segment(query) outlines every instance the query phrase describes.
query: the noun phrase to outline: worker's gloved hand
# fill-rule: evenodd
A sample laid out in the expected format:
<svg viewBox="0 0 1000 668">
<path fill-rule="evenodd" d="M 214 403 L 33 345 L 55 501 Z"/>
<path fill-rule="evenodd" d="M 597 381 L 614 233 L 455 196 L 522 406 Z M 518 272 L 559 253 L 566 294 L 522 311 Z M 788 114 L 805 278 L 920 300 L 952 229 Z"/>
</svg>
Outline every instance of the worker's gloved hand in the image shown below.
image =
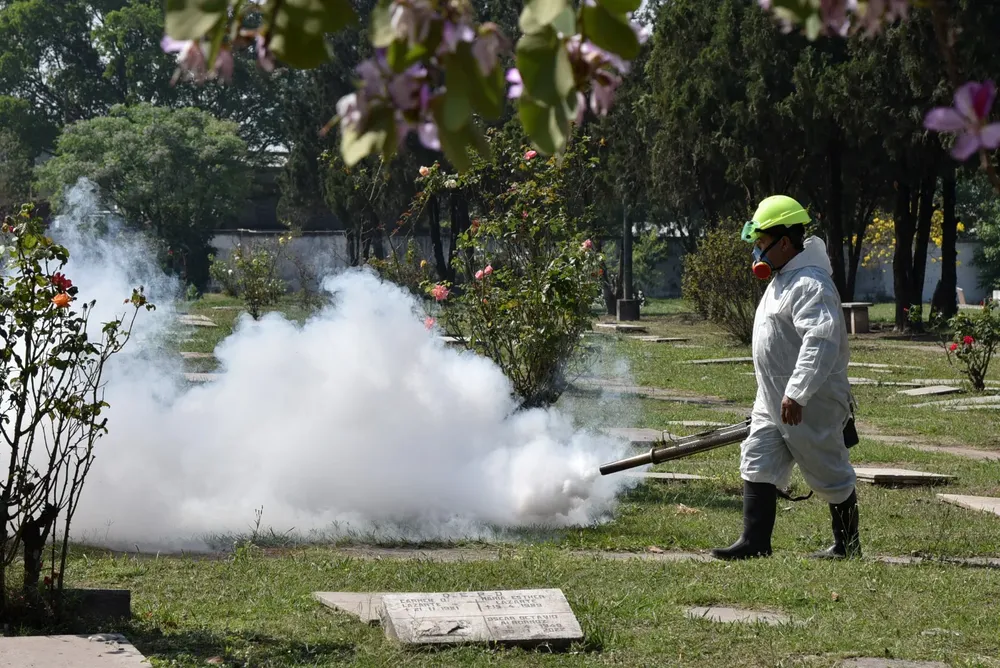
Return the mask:
<svg viewBox="0 0 1000 668">
<path fill-rule="evenodd" d="M 786 396 L 783 398 L 781 406 L 781 413 L 782 423 L 794 426 L 799 425 L 802 421 L 802 406 Z"/>
</svg>

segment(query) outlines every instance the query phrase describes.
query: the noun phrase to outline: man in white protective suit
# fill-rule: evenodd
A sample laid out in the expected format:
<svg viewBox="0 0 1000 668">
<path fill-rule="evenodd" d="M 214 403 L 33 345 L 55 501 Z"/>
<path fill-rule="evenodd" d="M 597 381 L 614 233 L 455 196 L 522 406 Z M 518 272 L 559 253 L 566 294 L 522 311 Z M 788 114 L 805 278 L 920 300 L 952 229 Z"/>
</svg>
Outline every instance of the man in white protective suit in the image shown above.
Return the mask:
<svg viewBox="0 0 1000 668">
<path fill-rule="evenodd" d="M 711 550 L 714 557 L 730 560 L 772 555 L 771 541 L 778 495 L 788 498 L 784 492 L 795 463 L 809 486 L 831 509 L 834 545 L 811 556 L 825 558 L 842 558 L 861 555 L 854 470 L 849 460 L 849 447 L 857 442 L 853 426 L 851 387 L 848 378 L 849 349 L 847 331 L 824 242 L 816 237 L 805 238 L 805 225 L 811 220 L 805 209 L 791 197 L 773 195 L 760 204 L 752 220 L 744 226 L 742 238 L 753 245 L 753 273 L 762 280 L 772 279 L 757 309 L 754 324 L 752 348 L 758 390 L 752 412 L 750 434 L 741 447 L 741 476 L 744 482 L 744 528 L 741 537 L 731 547 Z"/>
</svg>

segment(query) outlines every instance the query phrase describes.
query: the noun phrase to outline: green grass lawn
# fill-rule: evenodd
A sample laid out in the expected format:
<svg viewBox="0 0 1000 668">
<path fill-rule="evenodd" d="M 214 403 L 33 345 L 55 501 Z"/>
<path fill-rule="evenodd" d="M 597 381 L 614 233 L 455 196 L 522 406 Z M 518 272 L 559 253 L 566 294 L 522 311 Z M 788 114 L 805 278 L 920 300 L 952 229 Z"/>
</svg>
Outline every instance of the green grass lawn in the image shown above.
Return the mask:
<svg viewBox="0 0 1000 668">
<path fill-rule="evenodd" d="M 68 568 L 72 586 L 121 587 L 132 590 L 134 621 L 121 629 L 156 666 L 570 666 L 832 666 L 845 657 L 864 656 L 943 661 L 952 666 L 1000 666 L 1000 572 L 940 564 L 897 566 L 870 560 L 824 564 L 803 557 L 830 542 L 829 512 L 821 501 L 780 502 L 774 538 L 775 558 L 739 564 L 598 559 L 592 554 L 600 551 L 699 550 L 730 544 L 742 527 L 737 445 L 659 466 L 658 469 L 707 475 L 711 480 L 681 484 L 643 483 L 624 494 L 612 522 L 569 531 L 511 531 L 498 560 L 446 563 L 350 558 L 333 545 L 303 545 L 267 550 L 248 546 L 215 558 L 113 555 L 98 549 L 77 549 Z M 564 590 L 585 632 L 586 642 L 566 653 L 470 648 L 423 652 L 403 651 L 380 630 L 324 608 L 310 598 L 313 591 L 442 591 L 556 587 Z M 695 319 L 679 301 L 653 301 L 642 315 L 652 333 L 689 338 L 688 347 L 642 343 L 619 336 L 594 335 L 604 372 L 626 360 L 631 382 L 725 399 L 727 406 L 702 406 L 628 397 L 607 401 L 586 393 L 568 393 L 558 404 L 586 427 L 654 427 L 689 434 L 668 422 L 679 420 L 739 421 L 753 400 L 755 385 L 750 364 L 697 366 L 683 363 L 694 359 L 750 355 L 747 347 L 732 344 L 716 329 Z M 859 489 L 862 539 L 866 555 L 993 556 L 1000 554 L 1000 518 L 942 504 L 936 492 L 1000 496 L 1000 464 L 884 444 L 866 437 L 851 453 L 855 465 L 888 464 L 955 475 L 947 487 L 882 488 L 863 484 Z M 1000 411 L 953 412 L 908 406 L 923 401 L 898 394 L 899 387 L 857 387 L 863 429 L 979 448 L 1000 449 Z M 869 369 L 851 369 L 851 376 L 893 381 L 958 377 L 944 355 L 925 346 L 873 335 L 853 338 L 853 361 L 918 366 L 877 374 Z M 782 610 L 803 624 L 783 627 L 720 626 L 684 618 L 683 607 L 716 604 Z M 197 330 L 177 349 L 209 353 L 232 329 L 237 302 L 211 295 L 189 306 L 221 326 Z M 306 315 L 291 302 L 281 305 L 297 320 Z M 212 362 L 194 361 L 190 370 L 210 370 Z M 796 473 L 795 491 L 806 491 Z"/>
</svg>

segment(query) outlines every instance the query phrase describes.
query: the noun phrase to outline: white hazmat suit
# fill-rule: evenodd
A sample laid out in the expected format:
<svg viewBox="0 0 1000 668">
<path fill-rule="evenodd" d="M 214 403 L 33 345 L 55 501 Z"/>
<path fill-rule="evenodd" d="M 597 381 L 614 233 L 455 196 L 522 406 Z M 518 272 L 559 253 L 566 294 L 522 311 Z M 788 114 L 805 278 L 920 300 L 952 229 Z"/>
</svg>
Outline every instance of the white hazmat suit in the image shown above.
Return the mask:
<svg viewBox="0 0 1000 668">
<path fill-rule="evenodd" d="M 758 389 L 752 413 L 750 434 L 741 447 L 741 475 L 745 481 L 772 484 L 780 489 L 787 487 L 793 465 L 797 463 L 805 480 L 818 497 L 831 504 L 840 504 L 850 497 L 855 487 L 855 475 L 844 440 L 843 430 L 850 416 L 851 391 L 848 376 L 849 349 L 847 332 L 839 296 L 832 279 L 832 268 L 822 239 L 811 237 L 804 241 L 804 248 L 774 275 L 756 311 L 753 335 L 753 358 Z M 781 423 L 781 403 L 786 396 L 802 406 L 802 422 L 795 426 Z"/>
</svg>

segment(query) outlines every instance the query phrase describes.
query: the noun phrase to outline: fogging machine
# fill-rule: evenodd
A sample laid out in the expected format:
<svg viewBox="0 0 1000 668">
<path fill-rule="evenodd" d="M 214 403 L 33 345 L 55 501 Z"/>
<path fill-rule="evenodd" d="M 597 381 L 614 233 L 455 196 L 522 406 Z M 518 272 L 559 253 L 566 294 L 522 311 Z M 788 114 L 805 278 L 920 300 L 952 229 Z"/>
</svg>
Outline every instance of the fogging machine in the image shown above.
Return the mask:
<svg viewBox="0 0 1000 668">
<path fill-rule="evenodd" d="M 600 471 L 602 476 L 646 465 L 654 465 L 662 462 L 678 459 L 743 441 L 749 436 L 751 420 L 748 418 L 742 422 L 678 439 L 663 447 L 653 447 L 649 452 L 602 465 Z M 851 448 L 859 442 L 854 419 L 852 401 L 851 414 L 844 429 L 844 438 L 846 447 Z"/>
</svg>

